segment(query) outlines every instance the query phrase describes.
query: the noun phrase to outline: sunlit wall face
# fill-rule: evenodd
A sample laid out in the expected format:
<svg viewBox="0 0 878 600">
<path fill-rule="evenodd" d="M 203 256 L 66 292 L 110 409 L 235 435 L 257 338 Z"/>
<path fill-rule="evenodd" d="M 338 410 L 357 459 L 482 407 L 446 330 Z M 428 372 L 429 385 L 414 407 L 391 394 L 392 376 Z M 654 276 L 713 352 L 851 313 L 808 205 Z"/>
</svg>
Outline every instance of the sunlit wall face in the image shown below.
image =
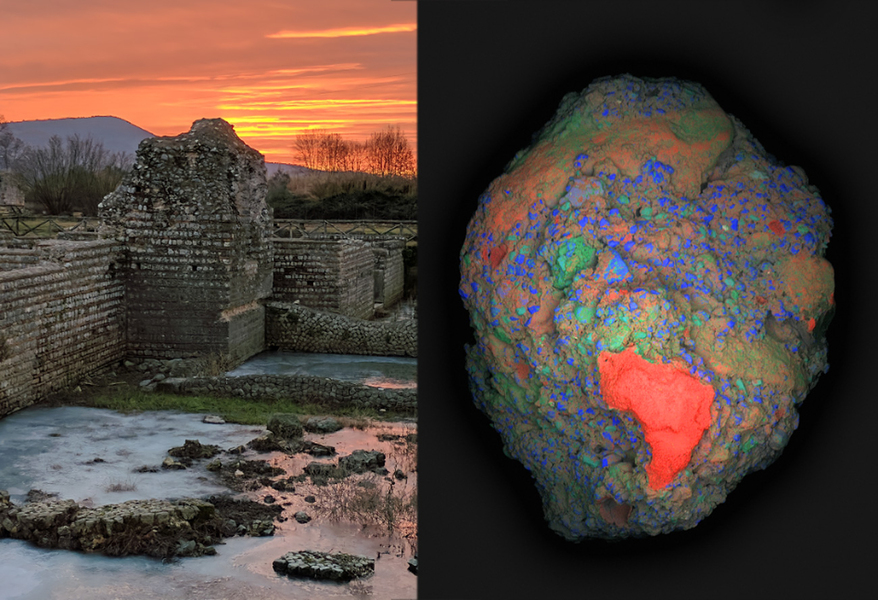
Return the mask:
<svg viewBox="0 0 878 600">
<path fill-rule="evenodd" d="M 330 0 L 322 3 L 257 1 L 242 3 L 223 0 L 160 0 L 146 4 L 107 2 L 103 0 L 40 0 L 4 6 L 0 29 L 0 114 L 10 121 L 110 115 L 120 117 L 157 135 L 175 135 L 187 130 L 195 119 L 218 116 L 234 124 L 240 137 L 274 162 L 296 162 L 294 136 L 309 129 L 322 129 L 359 142 L 388 126 L 398 126 L 416 148 L 416 3 L 375 0 Z"/>
</svg>

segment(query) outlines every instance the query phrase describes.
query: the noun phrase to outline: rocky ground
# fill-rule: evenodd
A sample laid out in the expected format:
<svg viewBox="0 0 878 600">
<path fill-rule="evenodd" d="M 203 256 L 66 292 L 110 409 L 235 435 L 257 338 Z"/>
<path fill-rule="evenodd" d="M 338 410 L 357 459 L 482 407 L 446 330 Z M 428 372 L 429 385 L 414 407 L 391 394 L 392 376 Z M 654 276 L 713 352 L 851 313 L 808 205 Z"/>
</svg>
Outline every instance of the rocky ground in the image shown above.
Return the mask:
<svg viewBox="0 0 878 600">
<path fill-rule="evenodd" d="M 133 470 L 155 472 L 164 469 L 205 469 L 235 493 L 202 498 L 134 500 L 94 508 L 32 489 L 23 505 L 12 504 L 7 493 L 0 491 L 0 536 L 26 540 L 44 548 L 57 548 L 119 556 L 138 554 L 168 558 L 215 554 L 223 539 L 239 535 L 258 536 L 272 535 L 288 521 L 302 526 L 314 520 L 351 521 L 399 535 L 406 542 L 388 546 L 384 552 L 401 556 L 416 553 L 417 536 L 414 513 L 416 432 L 408 427 L 398 431 L 389 426 L 357 430 L 346 429 L 338 419 L 328 416 L 305 418 L 289 414 L 276 414 L 270 419 L 267 432 L 244 445 L 226 449 L 192 440 L 171 448 L 161 465 L 143 465 Z M 311 552 L 304 568 L 275 569 L 290 576 L 343 580 L 368 574 L 367 557 L 348 558 Z M 217 416 L 205 416 L 206 423 L 223 423 Z M 353 571 L 339 570 L 339 565 L 357 565 Z M 295 566 L 302 560 L 286 561 Z"/>
</svg>

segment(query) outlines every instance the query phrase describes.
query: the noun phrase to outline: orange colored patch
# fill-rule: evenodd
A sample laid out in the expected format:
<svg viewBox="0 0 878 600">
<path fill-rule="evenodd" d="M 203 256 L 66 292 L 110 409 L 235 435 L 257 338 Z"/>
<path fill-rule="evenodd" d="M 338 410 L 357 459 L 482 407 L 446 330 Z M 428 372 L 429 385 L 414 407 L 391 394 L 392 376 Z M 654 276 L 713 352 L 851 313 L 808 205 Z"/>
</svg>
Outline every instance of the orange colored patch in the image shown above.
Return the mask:
<svg viewBox="0 0 878 600">
<path fill-rule="evenodd" d="M 816 325 L 816 321 L 813 317 L 809 319 L 808 324 L 808 331 L 811 332 L 813 331 Z"/>
<path fill-rule="evenodd" d="M 529 374 L 530 370 L 529 365 L 520 362 L 515 364 L 515 368 L 518 375 L 521 380 L 526 380 Z"/>
<path fill-rule="evenodd" d="M 602 352 L 598 358 L 601 388 L 604 399 L 611 408 L 632 413 L 641 425 L 652 452 L 652 459 L 646 467 L 649 488 L 656 489 L 665 488 L 689 462 L 693 449 L 711 423 L 710 408 L 715 393 L 712 386 L 702 383 L 699 379 L 672 365 L 650 363 L 638 355 L 631 347 L 620 353 Z"/>
</svg>

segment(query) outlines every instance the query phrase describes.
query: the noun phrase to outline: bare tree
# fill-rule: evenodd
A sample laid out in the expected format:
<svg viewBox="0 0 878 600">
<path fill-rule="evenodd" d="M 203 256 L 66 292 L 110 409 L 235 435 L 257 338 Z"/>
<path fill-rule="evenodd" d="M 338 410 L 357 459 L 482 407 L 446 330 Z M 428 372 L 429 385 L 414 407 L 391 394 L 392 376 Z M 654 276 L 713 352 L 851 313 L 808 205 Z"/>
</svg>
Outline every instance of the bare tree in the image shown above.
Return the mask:
<svg viewBox="0 0 878 600">
<path fill-rule="evenodd" d="M 339 133 L 324 133 L 320 145 L 322 164 L 321 168 L 327 171 L 331 171 L 335 172 L 345 170 L 344 167 L 348 150 L 348 146 Z"/>
<path fill-rule="evenodd" d="M 97 215 L 97 207 L 104 196 L 115 189 L 131 165 L 131 156 L 124 153 L 117 154 L 109 152 L 98 142 L 89 137 L 84 139 L 77 136 L 70 136 L 64 143 L 59 136 L 52 136 L 47 147 L 27 148 L 13 166 L 20 186 L 24 191 L 28 201 L 41 205 L 47 213 L 55 215 L 69 213 L 77 208 L 90 215 Z"/>
<path fill-rule="evenodd" d="M 345 141 L 347 147 L 342 171 L 360 172 L 364 169 L 366 160 L 366 144 L 355 141 Z"/>
<path fill-rule="evenodd" d="M 403 132 L 397 127 L 389 126 L 380 132 L 374 133 L 366 144 L 366 158 L 369 171 L 378 175 L 385 176 L 390 175 L 413 176 L 415 172 L 415 166 L 414 155 Z"/>
<path fill-rule="evenodd" d="M 22 152 L 25 146 L 23 142 L 12 134 L 8 127 L 8 123 L 1 114 L 0 117 L 0 170 L 10 170 L 15 160 Z"/>
<path fill-rule="evenodd" d="M 320 141 L 324 133 L 322 130 L 312 130 L 296 135 L 295 146 L 299 159 L 304 166 L 310 169 L 316 169 L 320 168 L 318 165 L 320 161 Z"/>
</svg>

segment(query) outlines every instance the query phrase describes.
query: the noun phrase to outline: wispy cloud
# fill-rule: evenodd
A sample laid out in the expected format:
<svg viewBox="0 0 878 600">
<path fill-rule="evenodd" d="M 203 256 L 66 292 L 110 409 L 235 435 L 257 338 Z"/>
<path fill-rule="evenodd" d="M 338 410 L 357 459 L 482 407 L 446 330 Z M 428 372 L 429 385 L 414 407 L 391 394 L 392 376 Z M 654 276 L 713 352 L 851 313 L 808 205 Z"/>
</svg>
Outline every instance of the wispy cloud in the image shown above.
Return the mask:
<svg viewBox="0 0 878 600">
<path fill-rule="evenodd" d="M 347 27 L 321 30 L 299 31 L 286 30 L 271 34 L 268 34 L 264 37 L 275 39 L 304 38 L 333 38 L 359 36 L 365 36 L 389 33 L 399 33 L 416 31 L 417 27 L 415 23 L 405 23 L 374 27 Z"/>
<path fill-rule="evenodd" d="M 416 139 L 416 3 L 381 0 L 328 0 L 322 3 L 221 0 L 165 0 L 109 6 L 105 0 L 82 0 L 59 8 L 53 0 L 36 0 L 17 4 L 0 18 L 0 114 L 13 121 L 113 114 L 159 135 L 174 135 L 187 130 L 195 119 L 218 116 L 232 123 L 243 140 L 273 161 L 295 162 L 295 134 L 321 127 L 350 139 L 362 140 L 386 125 L 399 125 L 413 143 Z M 307 45 L 307 51 L 289 50 L 295 44 Z"/>
</svg>

